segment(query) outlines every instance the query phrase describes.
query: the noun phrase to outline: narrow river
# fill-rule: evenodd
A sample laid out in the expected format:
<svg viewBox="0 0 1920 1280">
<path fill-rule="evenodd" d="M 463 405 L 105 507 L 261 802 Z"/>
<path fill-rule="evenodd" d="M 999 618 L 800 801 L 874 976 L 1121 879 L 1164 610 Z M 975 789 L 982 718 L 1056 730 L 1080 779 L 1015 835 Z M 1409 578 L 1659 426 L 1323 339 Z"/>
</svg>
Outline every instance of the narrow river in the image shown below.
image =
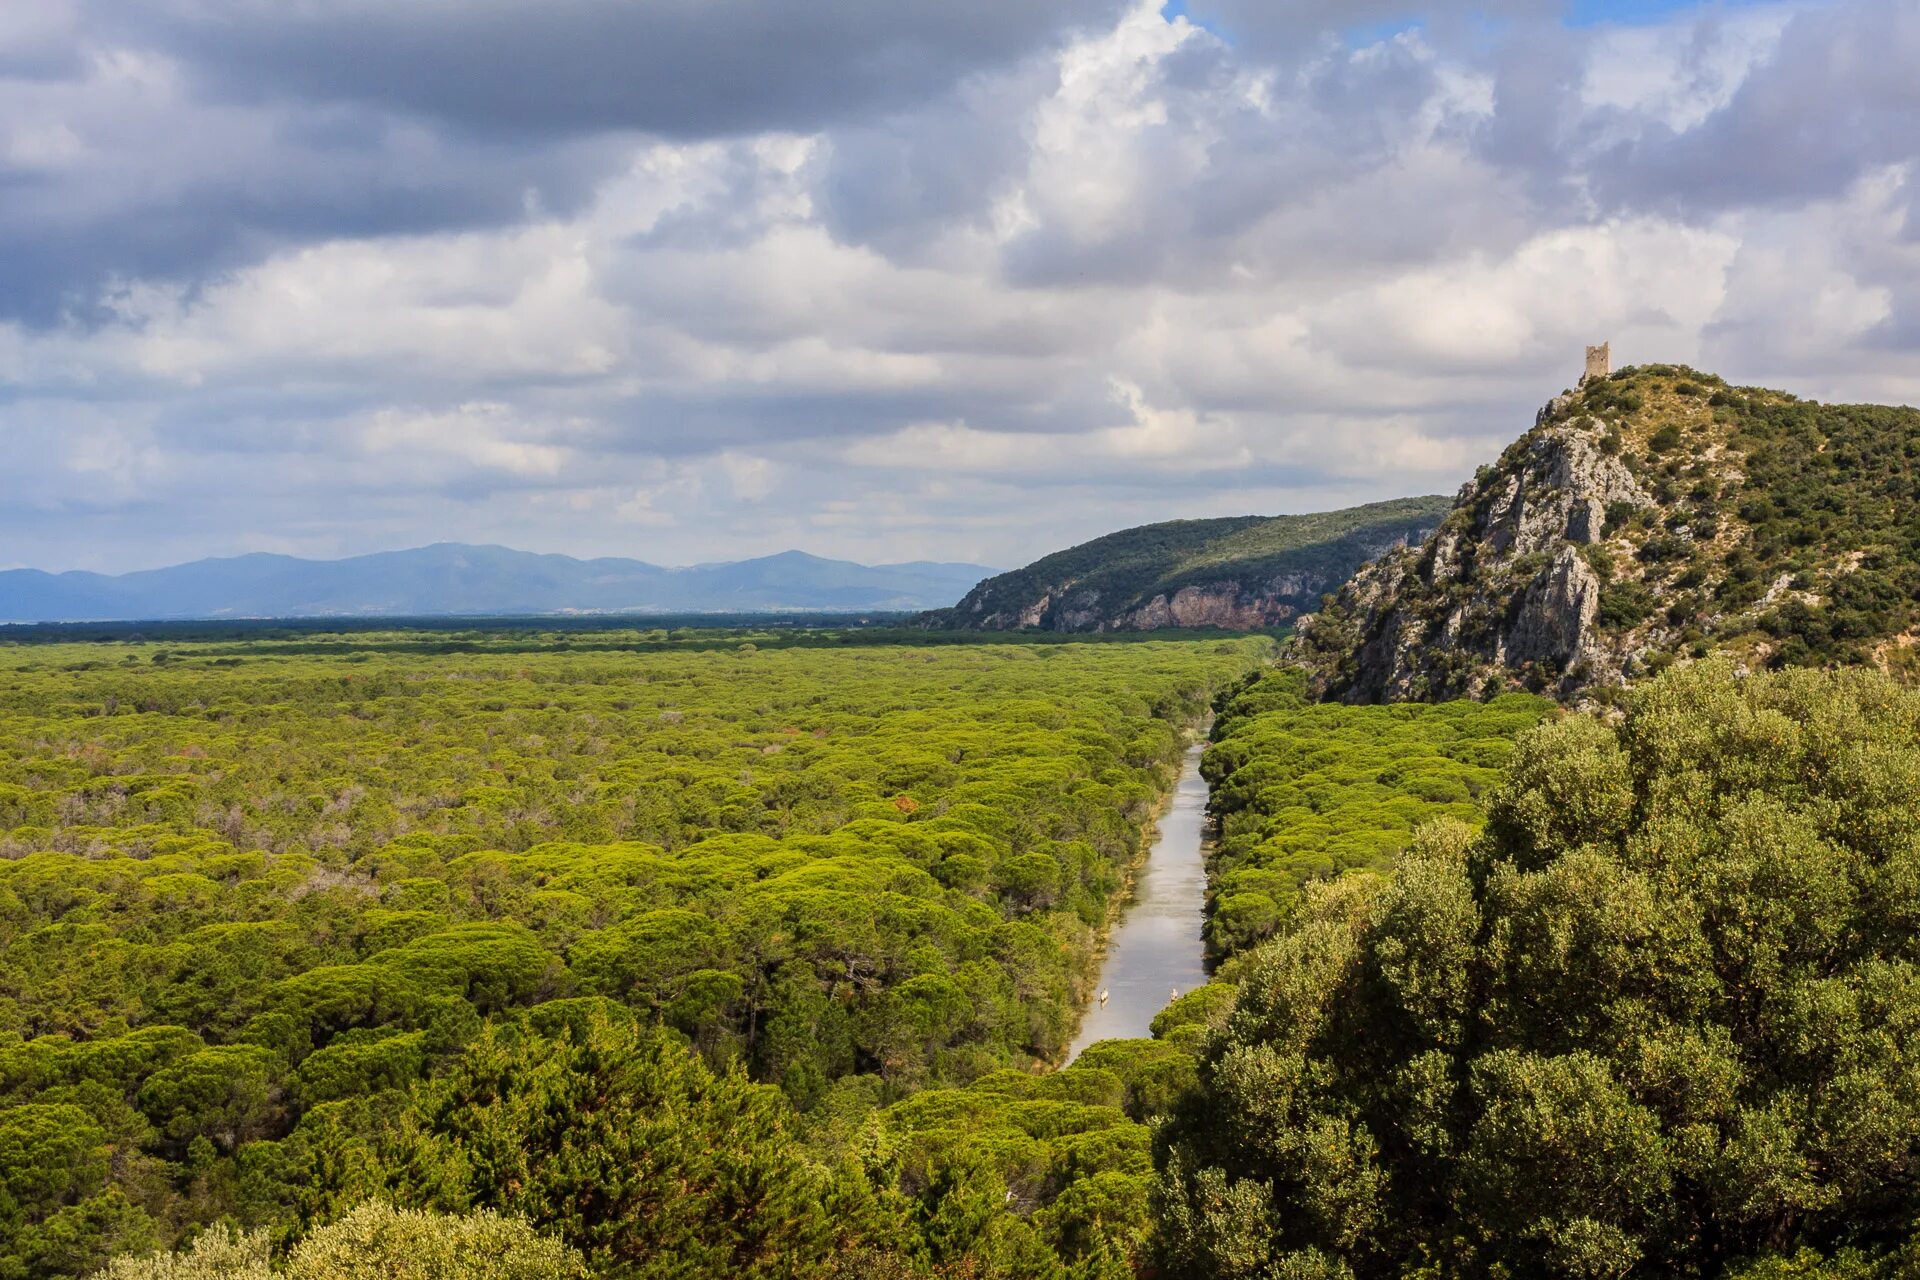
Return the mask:
<svg viewBox="0 0 1920 1280">
<path fill-rule="evenodd" d="M 1202 747 L 1197 744 L 1186 753 L 1172 802 L 1159 821 L 1157 835 L 1146 862 L 1134 879 L 1134 894 L 1110 937 L 1100 976 L 1068 1054 L 1069 1062 L 1091 1043 L 1106 1039 L 1147 1037 L 1152 1019 L 1169 1003 L 1173 992 L 1184 993 L 1206 983 L 1202 934 L 1206 880 L 1203 849 L 1208 788 L 1198 768 Z M 1104 1005 L 1098 997 L 1103 991 L 1109 994 Z"/>
</svg>

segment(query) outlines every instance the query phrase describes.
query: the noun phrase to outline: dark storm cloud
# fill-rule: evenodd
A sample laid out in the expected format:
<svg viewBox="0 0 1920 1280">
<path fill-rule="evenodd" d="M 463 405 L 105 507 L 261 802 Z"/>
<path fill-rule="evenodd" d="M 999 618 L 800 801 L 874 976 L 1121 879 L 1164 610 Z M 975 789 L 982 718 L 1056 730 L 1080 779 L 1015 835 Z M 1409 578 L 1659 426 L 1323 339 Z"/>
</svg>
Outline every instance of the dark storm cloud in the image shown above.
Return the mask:
<svg viewBox="0 0 1920 1280">
<path fill-rule="evenodd" d="M 329 0 L 295 5 L 269 0 L 94 0 L 95 20 L 183 58 L 207 92 L 254 101 L 352 101 L 428 116 L 463 130 L 492 135 L 631 129 L 685 140 L 769 129 L 807 131 L 841 119 L 910 105 L 972 73 L 1009 62 L 1055 40 L 1067 26 L 1109 18 L 1118 6 L 1107 0 L 906 0 L 878 5 L 865 0 L 502 0 Z"/>
<path fill-rule="evenodd" d="M 1159 103 L 1164 118 L 1138 133 L 1132 167 L 1159 180 L 1143 183 L 1121 213 L 1090 230 L 1069 216 L 1044 219 L 1009 245 L 1004 264 L 1011 278 L 1030 287 L 1156 281 L 1176 288 L 1219 284 L 1234 274 L 1311 271 L 1311 261 L 1330 248 L 1341 256 L 1345 270 L 1370 263 L 1423 258 L 1463 235 L 1479 244 L 1510 237 L 1511 228 L 1476 211 L 1468 226 L 1410 175 L 1360 195 L 1354 188 L 1393 168 L 1401 156 L 1425 150 L 1434 139 L 1463 128 L 1451 107 L 1437 106 L 1431 127 L 1419 122 L 1426 110 L 1446 97 L 1442 65 L 1422 40 L 1387 40 L 1358 57 L 1326 49 L 1296 65 L 1272 66 L 1250 61 L 1238 46 L 1207 35 L 1190 40 L 1162 59 Z M 1338 247 L 1299 240 L 1318 241 L 1320 230 L 1335 232 Z M 1394 208 L 1408 198 L 1426 205 L 1421 211 Z"/>
<path fill-rule="evenodd" d="M 70 315 L 86 322 L 99 319 L 103 290 L 125 278 L 193 285 L 287 247 L 330 239 L 459 230 L 515 223 L 534 213 L 564 215 L 578 208 L 631 147 L 605 135 L 564 138 L 539 147 L 476 135 L 450 137 L 371 107 L 327 103 L 268 109 L 210 105 L 184 95 L 170 69 L 143 50 L 84 46 L 76 29 L 65 31 L 74 59 L 57 74 L 30 75 L 0 67 L 0 314 L 45 325 Z M 29 35 L 0 27 L 0 51 L 10 37 L 29 49 Z"/>
<path fill-rule="evenodd" d="M 78 74 L 83 64 L 76 17 L 67 0 L 39 0 L 35 3 L 21 3 L 0 7 L 0 78 L 47 79 L 66 78 Z"/>
<path fill-rule="evenodd" d="M 1591 124 L 1580 98 L 1586 51 L 1577 35 L 1549 22 L 1527 22 L 1497 45 L 1488 61 L 1494 88 L 1492 115 L 1475 131 L 1474 141 L 1480 155 L 1504 169 L 1528 175 L 1537 193 L 1549 199 L 1544 185 L 1562 182 L 1577 165 L 1579 131 Z"/>
</svg>

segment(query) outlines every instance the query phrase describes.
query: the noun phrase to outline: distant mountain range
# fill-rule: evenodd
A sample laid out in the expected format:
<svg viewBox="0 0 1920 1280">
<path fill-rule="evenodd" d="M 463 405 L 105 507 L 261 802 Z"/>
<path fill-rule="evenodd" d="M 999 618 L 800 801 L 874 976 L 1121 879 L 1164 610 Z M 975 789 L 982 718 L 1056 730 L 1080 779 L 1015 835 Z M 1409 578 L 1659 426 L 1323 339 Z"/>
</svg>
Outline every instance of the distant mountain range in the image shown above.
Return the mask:
<svg viewBox="0 0 1920 1280">
<path fill-rule="evenodd" d="M 0 622 L 523 614 L 579 612 L 694 613 L 806 611 L 909 611 L 949 604 L 996 570 L 965 563 L 915 562 L 869 566 L 791 551 L 744 561 L 672 569 L 626 558 L 583 559 L 490 546 L 445 543 L 328 561 L 262 553 L 211 559 L 120 575 L 23 569 L 0 571 Z"/>
</svg>

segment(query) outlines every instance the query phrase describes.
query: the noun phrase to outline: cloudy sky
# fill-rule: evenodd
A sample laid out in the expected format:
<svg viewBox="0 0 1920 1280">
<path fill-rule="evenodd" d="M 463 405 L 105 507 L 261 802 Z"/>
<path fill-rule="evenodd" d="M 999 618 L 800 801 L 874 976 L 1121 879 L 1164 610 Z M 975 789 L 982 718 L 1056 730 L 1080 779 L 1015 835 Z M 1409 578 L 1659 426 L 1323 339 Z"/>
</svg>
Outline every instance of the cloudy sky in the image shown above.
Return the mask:
<svg viewBox="0 0 1920 1280">
<path fill-rule="evenodd" d="M 1920 400 L 1920 0 L 1695 5 L 1507 0 L 1473 6 L 1362 0 L 489 0 L 10 0 L 0 4 L 0 565 L 119 570 L 255 549 L 328 556 L 452 539 L 682 563 L 796 548 L 870 561 L 939 557 L 1006 565 L 1113 528 L 1168 517 L 1312 510 L 1455 487 L 1577 374 L 1582 344 L 1611 337 L 1618 361 L 1677 361 L 1822 398 Z"/>
</svg>

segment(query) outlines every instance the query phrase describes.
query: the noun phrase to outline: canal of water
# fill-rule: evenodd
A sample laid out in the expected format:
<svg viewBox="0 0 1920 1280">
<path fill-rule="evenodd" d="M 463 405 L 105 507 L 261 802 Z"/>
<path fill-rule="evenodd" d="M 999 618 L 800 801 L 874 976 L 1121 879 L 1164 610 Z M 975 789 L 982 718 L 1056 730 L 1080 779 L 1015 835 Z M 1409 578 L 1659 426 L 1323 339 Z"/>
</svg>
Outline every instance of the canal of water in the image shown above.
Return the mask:
<svg viewBox="0 0 1920 1280">
<path fill-rule="evenodd" d="M 1143 867 L 1135 876 L 1133 896 L 1110 935 L 1100 975 L 1067 1061 L 1098 1040 L 1147 1037 L 1151 1021 L 1177 993 L 1183 994 L 1207 982 L 1202 934 L 1206 881 L 1203 847 L 1208 787 L 1198 768 L 1202 747 L 1197 744 L 1186 753 L 1172 801 L 1158 823 L 1156 838 Z"/>
</svg>

